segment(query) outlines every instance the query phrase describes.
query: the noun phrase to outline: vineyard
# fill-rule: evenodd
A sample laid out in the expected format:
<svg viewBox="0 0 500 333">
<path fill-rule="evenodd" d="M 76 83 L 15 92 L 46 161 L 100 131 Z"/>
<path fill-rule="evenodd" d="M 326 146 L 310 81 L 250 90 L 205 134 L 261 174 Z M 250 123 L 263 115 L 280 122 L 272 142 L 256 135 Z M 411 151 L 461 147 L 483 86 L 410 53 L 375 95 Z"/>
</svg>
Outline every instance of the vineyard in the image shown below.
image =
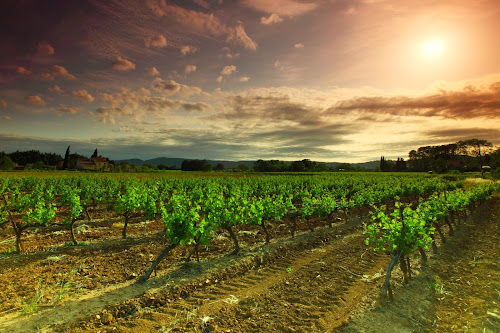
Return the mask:
<svg viewBox="0 0 500 333">
<path fill-rule="evenodd" d="M 69 331 L 156 331 L 160 332 L 329 331 L 340 327 L 359 310 L 360 300 L 378 288 L 379 298 L 389 302 L 397 298 L 400 273 L 403 285 L 410 284 L 430 258 L 440 253 L 440 247 L 465 230 L 472 214 L 498 190 L 498 184 L 486 182 L 465 184 L 463 180 L 424 174 L 338 174 L 243 176 L 233 177 L 227 173 L 217 177 L 106 177 L 95 175 L 52 177 L 22 177 L 8 176 L 0 178 L 0 259 L 4 264 L 0 267 L 3 287 L 0 291 L 0 311 L 5 317 L 1 321 L 12 331 L 40 330 Z M 259 298 L 260 288 L 269 288 L 282 296 L 268 294 L 265 303 Z"/>
</svg>

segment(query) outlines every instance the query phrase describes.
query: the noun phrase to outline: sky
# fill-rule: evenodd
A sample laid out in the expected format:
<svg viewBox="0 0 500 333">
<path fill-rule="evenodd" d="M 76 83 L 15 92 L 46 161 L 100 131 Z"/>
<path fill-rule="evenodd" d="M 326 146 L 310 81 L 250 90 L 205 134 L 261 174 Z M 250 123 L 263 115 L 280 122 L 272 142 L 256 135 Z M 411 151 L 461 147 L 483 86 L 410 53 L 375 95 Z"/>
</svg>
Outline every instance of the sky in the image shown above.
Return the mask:
<svg viewBox="0 0 500 333">
<path fill-rule="evenodd" d="M 500 143 L 500 1 L 495 0 L 173 0 L 1 0 L 0 5 L 0 151 L 35 150 L 64 154 L 69 144 L 72 152 L 90 156 L 96 147 L 100 154 L 111 159 L 174 157 L 194 159 L 249 160 L 263 159 L 332 161 L 357 163 L 387 158 L 408 157 L 408 152 L 421 146 L 445 144 L 471 138 L 485 139 L 496 145 Z"/>
</svg>

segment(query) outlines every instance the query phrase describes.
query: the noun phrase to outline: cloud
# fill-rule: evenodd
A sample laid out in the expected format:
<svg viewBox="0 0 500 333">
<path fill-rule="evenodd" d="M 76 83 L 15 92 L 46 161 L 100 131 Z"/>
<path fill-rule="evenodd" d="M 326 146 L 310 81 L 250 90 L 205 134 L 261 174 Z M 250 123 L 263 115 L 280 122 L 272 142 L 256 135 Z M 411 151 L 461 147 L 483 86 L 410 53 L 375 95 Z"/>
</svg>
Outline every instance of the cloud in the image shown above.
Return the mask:
<svg viewBox="0 0 500 333">
<path fill-rule="evenodd" d="M 3 119 L 9 121 L 13 119 L 9 116 L 3 116 Z"/>
<path fill-rule="evenodd" d="M 150 38 L 152 37 L 145 38 L 145 46 L 149 48 L 150 47 L 162 48 L 167 46 L 167 42 L 166 38 L 162 35 L 157 35 L 157 36 Z"/>
<path fill-rule="evenodd" d="M 187 45 L 182 45 L 180 49 L 181 55 L 184 56 L 188 54 L 192 54 L 198 51 L 198 48 L 197 48 L 193 46 Z"/>
<path fill-rule="evenodd" d="M 47 104 L 40 96 L 36 95 L 34 96 L 30 96 L 26 97 L 26 101 L 30 103 L 31 104 L 38 106 L 42 106 Z"/>
<path fill-rule="evenodd" d="M 52 68 L 52 75 L 62 77 L 68 80 L 76 80 L 76 77 L 68 72 L 64 67 L 56 65 L 55 64 Z"/>
<path fill-rule="evenodd" d="M 141 89 L 134 91 L 123 88 L 120 92 L 113 94 L 100 93 L 98 97 L 109 105 L 96 109 L 95 113 L 98 117 L 100 122 L 114 124 L 123 120 L 128 124 L 141 122 L 143 117 L 150 117 L 153 115 L 160 116 L 173 110 L 179 109 L 188 112 L 194 112 L 192 111 L 202 112 L 209 108 L 209 105 L 201 102 L 194 103 L 181 100 L 175 100 L 164 97 L 151 97 L 150 92 L 146 89 Z M 185 89 L 189 89 L 190 87 L 174 82 L 157 82 L 163 85 L 163 89 L 170 84 L 168 95 L 181 94 L 186 94 Z"/>
<path fill-rule="evenodd" d="M 462 140 L 473 138 L 477 138 L 489 140 L 498 140 L 500 137 L 500 130 L 496 129 L 488 128 L 481 128 L 477 127 L 475 128 L 450 128 L 452 129 L 443 128 L 436 130 L 432 130 L 426 131 L 422 134 L 433 139 L 440 139 L 445 140 L 448 142 L 456 142 Z"/>
<path fill-rule="evenodd" d="M 216 80 L 216 82 L 221 83 L 223 81 L 223 77 L 222 76 L 218 76 Z"/>
<path fill-rule="evenodd" d="M 304 44 L 300 43 L 297 43 L 293 46 L 296 48 L 304 48 Z"/>
<path fill-rule="evenodd" d="M 168 81 L 162 81 L 155 84 L 154 87 L 155 89 L 160 90 L 168 95 L 172 95 L 177 93 L 181 90 L 181 85 L 175 81 L 174 80 L 170 80 Z"/>
<path fill-rule="evenodd" d="M 82 90 L 73 91 L 72 94 L 74 96 L 85 102 L 92 102 L 96 99 L 93 96 L 88 93 L 85 89 L 80 89 Z"/>
<path fill-rule="evenodd" d="M 257 47 L 257 43 L 252 40 L 246 33 L 244 29 L 243 25 L 240 24 L 234 28 L 229 30 L 228 33 L 227 41 L 234 41 L 238 42 L 244 46 L 246 48 L 253 51 L 256 51 Z"/>
<path fill-rule="evenodd" d="M 40 77 L 45 80 L 53 80 L 55 79 L 53 75 L 49 73 L 45 72 L 44 72 L 40 74 Z"/>
<path fill-rule="evenodd" d="M 273 13 L 268 17 L 261 17 L 260 22 L 261 24 L 268 25 L 272 24 L 277 23 L 283 22 L 283 20 L 280 16 L 275 13 Z"/>
<path fill-rule="evenodd" d="M 60 106 L 61 107 L 56 110 L 59 112 L 69 114 L 77 114 L 77 108 L 75 108 L 67 107 L 61 104 Z"/>
<path fill-rule="evenodd" d="M 187 112 L 194 112 L 192 111 L 202 112 L 209 108 L 210 106 L 207 104 L 199 102 L 195 103 L 186 102 L 182 104 L 183 109 Z"/>
<path fill-rule="evenodd" d="M 226 40 L 237 43 L 250 50 L 255 52 L 257 45 L 246 33 L 243 26 L 239 24 L 235 27 L 224 24 L 212 13 L 207 13 L 186 9 L 176 5 L 168 4 L 163 0 L 146 0 L 146 6 L 158 17 L 168 16 L 169 19 L 178 23 L 190 30 L 204 36 L 208 34 L 215 36 L 226 36 Z"/>
<path fill-rule="evenodd" d="M 153 87 L 157 90 L 162 92 L 167 95 L 173 95 L 178 94 L 182 96 L 187 96 L 199 94 L 202 94 L 203 92 L 201 88 L 194 86 L 190 86 L 178 83 L 174 80 L 165 81 L 161 79 L 157 79 L 159 80 L 155 80 L 155 83 Z"/>
<path fill-rule="evenodd" d="M 119 108 L 99 107 L 95 112 L 100 118 L 100 122 L 104 124 L 108 123 L 112 124 L 116 124 L 115 117 L 116 113 L 120 113 L 121 109 Z"/>
<path fill-rule="evenodd" d="M 54 87 L 50 87 L 47 89 L 51 92 L 61 93 L 64 91 L 57 85 L 52 86 Z"/>
<path fill-rule="evenodd" d="M 0 99 L 0 104 L 3 108 L 7 108 L 8 104 L 4 99 Z"/>
<path fill-rule="evenodd" d="M 37 46 L 37 54 L 44 55 L 53 55 L 55 52 L 54 48 L 48 43 L 46 42 L 39 42 Z"/>
<path fill-rule="evenodd" d="M 230 120 L 237 121 L 259 120 L 266 119 L 266 122 L 280 124 L 284 122 L 291 124 L 306 126 L 322 126 L 330 124 L 323 119 L 325 116 L 322 108 L 307 105 L 303 103 L 296 102 L 292 102 L 289 96 L 284 95 L 280 96 L 270 95 L 252 95 L 248 96 L 242 95 L 232 95 L 227 97 L 225 101 L 226 111 L 217 115 L 218 119 L 220 117 Z"/>
<path fill-rule="evenodd" d="M 250 77 L 243 76 L 239 78 L 239 81 L 242 82 L 248 82 L 250 79 Z"/>
<path fill-rule="evenodd" d="M 22 66 L 18 66 L 16 70 L 16 73 L 21 75 L 25 75 L 27 76 L 31 74 L 32 72 L 24 67 Z"/>
<path fill-rule="evenodd" d="M 185 68 L 184 72 L 187 74 L 191 73 L 192 72 L 196 71 L 197 67 L 198 66 L 192 65 L 187 65 Z"/>
<path fill-rule="evenodd" d="M 236 58 L 240 56 L 240 53 L 231 53 L 231 49 L 228 47 L 223 47 L 222 49 L 225 53 L 225 57 L 229 59 L 231 59 Z"/>
<path fill-rule="evenodd" d="M 152 76 L 155 76 L 160 74 L 160 72 L 154 67 L 150 67 L 152 68 L 147 69 L 147 73 Z"/>
<path fill-rule="evenodd" d="M 194 0 L 195 3 L 202 7 L 206 9 L 209 9 L 210 7 L 206 0 Z"/>
<path fill-rule="evenodd" d="M 135 64 L 130 61 L 125 59 L 120 56 L 117 56 L 114 61 L 113 60 L 112 66 L 115 70 L 124 71 L 126 71 L 135 70 Z"/>
<path fill-rule="evenodd" d="M 100 99 L 104 101 L 113 108 L 122 108 L 126 114 L 132 114 L 132 111 L 128 112 L 127 110 L 131 110 L 138 107 L 145 98 L 151 94 L 149 90 L 142 88 L 136 91 L 131 90 L 126 88 L 122 88 L 120 92 L 111 94 L 102 93 L 98 95 Z"/>
<path fill-rule="evenodd" d="M 341 101 L 328 110 L 329 114 L 340 114 L 351 111 L 356 111 L 364 113 L 383 114 L 395 116 L 411 116 L 436 117 L 462 119 L 483 118 L 500 118 L 500 82 L 496 82 L 487 87 L 478 87 L 470 86 L 458 91 L 451 91 L 441 90 L 437 93 L 430 95 L 411 97 L 406 96 L 384 97 L 360 97 L 347 100 Z"/>
<path fill-rule="evenodd" d="M 222 75 L 230 75 L 237 70 L 236 66 L 232 65 L 228 65 L 223 68 L 220 73 Z"/>
<path fill-rule="evenodd" d="M 254 9 L 254 10 L 271 14 L 275 14 L 280 16 L 291 17 L 299 16 L 309 12 L 317 8 L 318 4 L 310 2 L 309 3 L 292 0 L 275 0 L 271 1 L 267 0 L 242 0 L 243 4 L 250 8 Z"/>
</svg>

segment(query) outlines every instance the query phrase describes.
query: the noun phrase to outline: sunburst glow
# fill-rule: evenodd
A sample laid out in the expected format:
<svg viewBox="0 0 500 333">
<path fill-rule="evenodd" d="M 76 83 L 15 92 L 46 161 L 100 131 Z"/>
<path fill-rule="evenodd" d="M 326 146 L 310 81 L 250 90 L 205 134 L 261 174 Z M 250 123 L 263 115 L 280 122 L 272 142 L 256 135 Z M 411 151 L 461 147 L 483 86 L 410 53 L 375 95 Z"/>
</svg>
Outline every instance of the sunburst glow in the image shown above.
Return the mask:
<svg viewBox="0 0 500 333">
<path fill-rule="evenodd" d="M 431 57 L 435 57 L 439 55 L 443 52 L 444 46 L 442 41 L 438 40 L 431 40 L 424 42 L 422 45 L 422 50 L 425 56 Z"/>
</svg>

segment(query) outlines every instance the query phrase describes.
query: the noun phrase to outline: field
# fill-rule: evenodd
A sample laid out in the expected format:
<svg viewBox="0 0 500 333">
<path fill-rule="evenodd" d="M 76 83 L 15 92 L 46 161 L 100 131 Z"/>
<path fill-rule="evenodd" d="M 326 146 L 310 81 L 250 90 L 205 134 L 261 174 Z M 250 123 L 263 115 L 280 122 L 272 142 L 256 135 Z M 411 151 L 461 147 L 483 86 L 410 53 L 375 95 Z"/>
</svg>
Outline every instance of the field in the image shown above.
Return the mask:
<svg viewBox="0 0 500 333">
<path fill-rule="evenodd" d="M 498 253 L 500 204 L 496 184 L 445 179 L 439 176 L 366 174 L 263 176 L 198 175 L 194 178 L 178 177 L 173 172 L 166 178 L 149 176 L 113 178 L 103 177 L 42 177 L 33 174 L 23 180 L 15 175 L 2 178 L 2 225 L 0 232 L 0 332 L 378 332 L 448 332 L 464 331 L 493 332 L 499 329 L 500 278 Z M 395 250 L 400 262 L 411 261 L 410 270 L 404 275 L 399 267 L 392 272 L 391 297 L 379 295 L 391 257 L 373 247 L 378 242 L 400 242 Z M 165 249 L 169 250 L 146 282 L 137 282 Z M 399 238 L 394 232 L 400 226 L 407 236 Z M 420 247 L 429 259 L 418 258 Z M 387 220 L 395 228 L 380 227 Z M 408 234 L 408 225 L 419 234 Z"/>
</svg>

